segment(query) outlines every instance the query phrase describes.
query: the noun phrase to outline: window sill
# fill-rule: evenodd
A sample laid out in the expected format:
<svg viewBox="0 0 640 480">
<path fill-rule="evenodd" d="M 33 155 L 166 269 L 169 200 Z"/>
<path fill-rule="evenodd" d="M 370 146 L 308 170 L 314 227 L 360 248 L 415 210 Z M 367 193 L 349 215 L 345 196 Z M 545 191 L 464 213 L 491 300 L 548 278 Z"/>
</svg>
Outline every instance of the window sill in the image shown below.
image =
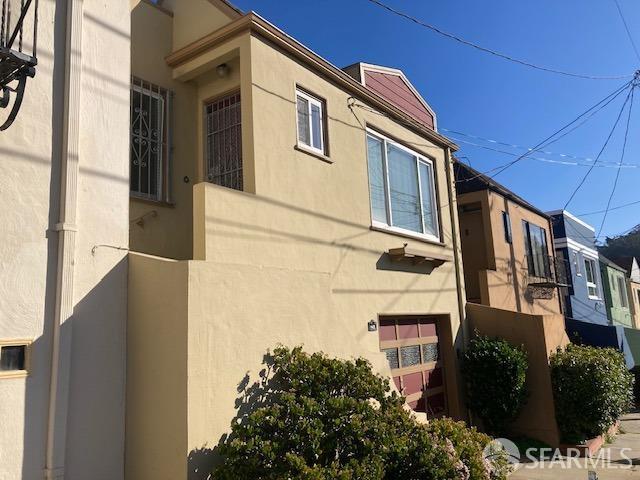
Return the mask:
<svg viewBox="0 0 640 480">
<path fill-rule="evenodd" d="M 388 227 L 376 225 L 370 226 L 370 230 L 388 234 L 395 236 L 399 236 L 416 240 L 426 243 L 443 247 L 447 246 L 446 244 L 436 239 L 422 235 L 418 233 L 412 233 L 408 231 L 404 231 Z"/>
<path fill-rule="evenodd" d="M 162 207 L 171 208 L 175 208 L 175 203 L 168 202 L 164 201 L 148 199 L 146 198 L 138 197 L 134 195 L 130 195 L 130 200 L 133 200 L 140 203 Z"/>
<path fill-rule="evenodd" d="M 595 301 L 601 301 L 603 300 L 599 297 L 595 296 L 588 296 L 589 299 Z"/>
<path fill-rule="evenodd" d="M 294 145 L 294 149 L 301 152 L 312 156 L 325 162 L 331 164 L 335 162 L 332 159 L 325 155 L 312 149 L 300 144 Z"/>
<path fill-rule="evenodd" d="M 29 374 L 27 370 L 18 370 L 14 371 L 4 371 L 0 372 L 0 380 L 5 379 L 20 378 L 24 378 L 28 376 Z"/>
</svg>

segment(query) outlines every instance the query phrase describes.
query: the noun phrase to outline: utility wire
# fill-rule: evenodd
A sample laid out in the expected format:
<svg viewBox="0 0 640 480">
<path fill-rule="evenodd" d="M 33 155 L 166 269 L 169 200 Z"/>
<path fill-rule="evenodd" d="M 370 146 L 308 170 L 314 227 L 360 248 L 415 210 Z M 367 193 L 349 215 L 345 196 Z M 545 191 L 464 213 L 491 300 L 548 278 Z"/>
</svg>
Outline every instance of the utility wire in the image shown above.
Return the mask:
<svg viewBox="0 0 640 480">
<path fill-rule="evenodd" d="M 618 0 L 614 0 L 621 19 L 624 25 L 627 34 L 634 51 L 637 59 L 640 61 L 640 54 L 629 28 Z"/>
<path fill-rule="evenodd" d="M 603 109 L 629 87 L 633 83 L 633 79 L 612 92 L 593 106 L 579 115 L 579 116 L 556 131 L 551 135 L 528 151 L 514 160 L 504 165 L 496 167 L 490 170 L 464 180 L 461 182 L 471 181 L 481 176 L 496 172 L 493 177 L 498 175 L 538 150 L 554 143 L 558 141 L 576 128 L 570 130 L 561 135 L 564 130 L 566 130 L 591 112 L 596 113 Z"/>
<path fill-rule="evenodd" d="M 609 212 L 621 209 L 640 204 L 640 200 L 639 200 L 637 201 L 636 201 L 621 205 L 614 207 L 608 209 Z M 600 211 L 595 211 L 583 213 L 581 214 L 577 214 L 578 217 L 582 217 L 600 214 L 605 212 L 607 210 L 598 210 Z"/>
<path fill-rule="evenodd" d="M 595 167 L 600 157 L 606 148 L 616 129 L 618 125 L 626 106 L 629 101 L 633 91 L 635 88 L 635 83 L 631 88 L 625 100 L 613 126 L 601 149 L 595 159 L 592 165 L 589 169 L 585 174 L 579 183 L 570 196 L 564 207 L 565 211 L 573 199 L 578 192 L 584 184 Z"/>
<path fill-rule="evenodd" d="M 632 112 L 634 99 L 634 92 L 635 88 L 632 88 L 631 93 L 631 97 L 624 138 L 621 155 L 620 161 L 620 165 L 622 165 L 624 158 L 628 139 L 629 129 L 631 121 Z M 621 168 L 618 168 L 613 187 L 610 195 L 608 199 L 607 205 L 601 223 L 598 233 L 599 237 L 604 227 L 611 204 L 617 188 L 621 171 Z"/>
<path fill-rule="evenodd" d="M 535 156 L 528 156 L 529 159 L 547 163 L 569 166 L 587 167 L 591 166 L 591 163 L 580 162 L 576 161 L 562 160 L 553 159 Z M 520 154 L 497 148 L 472 142 L 460 138 L 452 137 L 456 143 L 460 143 L 510 156 L 519 156 Z M 607 162 L 599 162 L 597 166 L 603 168 L 640 169 L 640 164 L 624 163 L 621 166 L 619 163 Z M 593 159 L 586 159 L 589 160 L 593 163 Z M 575 159 L 580 157 L 571 157 Z M 564 156 L 569 157 L 569 155 L 565 155 Z"/>
<path fill-rule="evenodd" d="M 519 145 L 483 137 L 449 129 L 439 126 L 439 130 L 447 132 L 451 135 L 465 137 L 511 148 L 525 150 L 533 150 L 533 147 Z M 556 155 L 560 157 L 591 162 L 595 159 L 591 157 L 587 157 L 575 155 L 567 153 L 562 153 L 543 150 L 538 149 L 537 151 L 546 155 Z M 494 149 L 487 146 L 477 144 L 472 142 L 468 142 L 454 137 L 454 141 L 492 150 Z M 617 168 L 619 162 L 615 162 L 611 161 L 607 162 L 600 161 L 600 164 L 609 164 L 609 165 Z M 516 153 L 508 152 L 498 149 L 494 150 L 501 153 L 508 153 L 516 156 Z M 640 167 L 640 164 L 626 164 L 626 166 L 633 167 Z M 572 163 L 566 162 L 569 165 L 586 165 L 584 164 Z M 587 166 L 591 164 L 590 162 Z"/>
<path fill-rule="evenodd" d="M 531 63 L 527 61 L 519 59 L 479 45 L 455 35 L 442 30 L 435 26 L 427 23 L 410 15 L 395 9 L 378 0 L 367 0 L 367 1 L 380 7 L 396 15 L 406 19 L 418 25 L 428 29 L 440 35 L 456 41 L 467 46 L 512 62 L 538 70 L 576 78 L 599 80 L 610 80 L 630 78 L 633 74 L 614 76 L 597 76 L 563 71 L 552 68 Z"/>
</svg>

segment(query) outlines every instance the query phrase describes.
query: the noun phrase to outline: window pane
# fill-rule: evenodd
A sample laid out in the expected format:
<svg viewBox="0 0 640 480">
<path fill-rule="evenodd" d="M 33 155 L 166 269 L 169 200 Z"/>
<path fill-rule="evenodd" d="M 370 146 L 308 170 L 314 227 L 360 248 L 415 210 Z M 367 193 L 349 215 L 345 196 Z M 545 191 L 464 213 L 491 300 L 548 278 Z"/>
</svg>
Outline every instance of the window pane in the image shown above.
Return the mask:
<svg viewBox="0 0 640 480">
<path fill-rule="evenodd" d="M 23 344 L 19 346 L 3 346 L 0 350 L 0 371 L 25 370 L 25 352 L 26 348 Z"/>
<path fill-rule="evenodd" d="M 400 351 L 402 363 L 402 367 L 406 367 L 416 365 L 421 363 L 420 345 L 414 345 L 412 346 L 405 346 L 400 348 Z"/>
<path fill-rule="evenodd" d="M 386 201 L 384 183 L 383 148 L 383 142 L 375 137 L 367 136 L 369 180 L 371 208 L 373 220 L 387 224 L 387 216 Z"/>
<path fill-rule="evenodd" d="M 595 279 L 592 260 L 586 259 L 585 260 L 585 273 L 587 282 L 591 283 L 595 283 Z"/>
<path fill-rule="evenodd" d="M 391 369 L 395 369 L 399 368 L 398 348 L 391 348 L 391 349 L 387 349 L 383 350 L 386 356 L 388 362 Z"/>
<path fill-rule="evenodd" d="M 298 129 L 298 139 L 301 143 L 309 146 L 311 145 L 309 119 L 309 102 L 305 99 L 299 96 L 297 99 Z"/>
<path fill-rule="evenodd" d="M 424 223 L 425 233 L 437 236 L 436 213 L 433 199 L 435 198 L 434 191 L 434 178 L 431 165 L 421 162 L 419 163 L 420 173 L 420 179 L 422 198 L 422 212 Z"/>
<path fill-rule="evenodd" d="M 423 344 L 422 346 L 423 362 L 427 363 L 437 361 L 439 358 L 439 351 L 437 343 L 432 343 L 430 344 Z"/>
<path fill-rule="evenodd" d="M 503 224 L 505 240 L 508 244 L 512 242 L 512 236 L 510 219 L 510 215 L 506 212 L 502 212 L 503 220 Z"/>
<path fill-rule="evenodd" d="M 311 125 L 313 133 L 313 147 L 321 150 L 323 149 L 322 128 L 322 116 L 320 106 L 313 104 L 311 106 Z"/>
<path fill-rule="evenodd" d="M 621 306 L 624 308 L 628 308 L 628 298 L 627 298 L 625 281 L 622 277 L 618 277 L 618 289 L 620 294 L 620 298 Z"/>
<path fill-rule="evenodd" d="M 393 226 L 402 228 L 416 232 L 422 233 L 422 225 L 421 210 L 418 187 L 416 158 L 410 154 L 392 145 L 388 145 L 387 149 L 389 176 L 389 185 L 391 201 L 392 218 Z"/>
</svg>

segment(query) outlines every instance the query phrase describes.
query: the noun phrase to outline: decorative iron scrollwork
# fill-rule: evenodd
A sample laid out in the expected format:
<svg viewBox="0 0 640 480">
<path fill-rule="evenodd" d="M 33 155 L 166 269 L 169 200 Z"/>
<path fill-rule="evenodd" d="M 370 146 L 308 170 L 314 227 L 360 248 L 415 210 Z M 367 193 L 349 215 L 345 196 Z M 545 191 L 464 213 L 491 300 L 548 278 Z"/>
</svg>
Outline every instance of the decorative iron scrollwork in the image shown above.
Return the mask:
<svg viewBox="0 0 640 480">
<path fill-rule="evenodd" d="M 2 0 L 0 23 L 0 108 L 4 109 L 9 108 L 13 97 L 13 104 L 7 117 L 0 126 L 0 130 L 6 130 L 14 121 L 22 104 L 26 87 L 27 78 L 35 77 L 37 63 L 36 52 L 37 44 L 38 0 Z M 27 28 L 33 28 L 31 51 L 30 55 L 23 51 L 23 42 L 25 35 L 25 23 L 30 12 L 29 24 Z"/>
</svg>

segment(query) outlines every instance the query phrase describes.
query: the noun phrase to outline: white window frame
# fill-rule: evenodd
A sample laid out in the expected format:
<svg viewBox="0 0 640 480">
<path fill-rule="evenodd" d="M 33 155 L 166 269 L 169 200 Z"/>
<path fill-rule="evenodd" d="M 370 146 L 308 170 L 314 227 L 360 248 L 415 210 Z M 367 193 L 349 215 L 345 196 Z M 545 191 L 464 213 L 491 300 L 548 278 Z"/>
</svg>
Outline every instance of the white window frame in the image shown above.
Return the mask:
<svg viewBox="0 0 640 480">
<path fill-rule="evenodd" d="M 624 309 L 630 309 L 629 299 L 627 293 L 627 286 L 626 277 L 622 276 L 616 276 L 616 282 L 618 282 L 619 298 L 621 307 Z"/>
<path fill-rule="evenodd" d="M 296 96 L 295 109 L 297 146 L 303 149 L 307 149 L 324 156 L 326 156 L 325 134 L 325 110 L 324 101 L 311 95 L 299 87 L 296 87 Z M 300 138 L 300 128 L 298 114 L 298 98 L 300 97 L 308 101 L 308 123 L 310 143 L 309 145 L 303 142 Z M 313 130 L 311 109 L 313 105 L 317 106 L 320 111 L 320 148 L 314 147 L 313 145 L 315 140 Z"/>
<path fill-rule="evenodd" d="M 587 256 L 583 256 L 584 268 L 585 274 L 584 276 L 587 288 L 588 298 L 592 300 L 600 300 L 600 288 L 598 282 L 598 277 L 596 268 L 597 266 L 597 260 Z M 590 268 L 595 282 L 590 282 L 588 278 L 587 262 L 591 262 Z M 595 289 L 595 295 L 591 295 L 589 288 Z"/>
<path fill-rule="evenodd" d="M 434 161 L 426 156 L 406 147 L 394 140 L 370 128 L 366 128 L 366 132 L 365 141 L 369 135 L 383 142 L 382 152 L 383 156 L 384 186 L 386 214 L 387 218 L 387 223 L 383 223 L 374 219 L 371 202 L 371 192 L 369 192 L 369 197 L 371 220 L 372 227 L 382 230 L 427 241 L 441 243 L 440 230 L 439 206 L 436 193 L 437 186 L 435 174 L 435 165 Z M 417 232 L 392 225 L 392 221 L 391 198 L 389 194 L 389 172 L 387 156 L 387 144 L 391 144 L 395 147 L 408 153 L 416 158 L 417 165 L 417 179 L 423 232 Z M 432 235 L 425 232 L 424 216 L 422 213 L 422 203 L 423 196 L 419 166 L 420 162 L 429 165 L 432 174 L 430 179 L 433 187 L 432 195 L 431 199 L 434 211 L 434 225 L 437 235 Z M 367 156 L 367 173 L 369 167 L 368 158 Z M 367 177 L 367 183 L 369 183 L 368 176 Z"/>
</svg>

